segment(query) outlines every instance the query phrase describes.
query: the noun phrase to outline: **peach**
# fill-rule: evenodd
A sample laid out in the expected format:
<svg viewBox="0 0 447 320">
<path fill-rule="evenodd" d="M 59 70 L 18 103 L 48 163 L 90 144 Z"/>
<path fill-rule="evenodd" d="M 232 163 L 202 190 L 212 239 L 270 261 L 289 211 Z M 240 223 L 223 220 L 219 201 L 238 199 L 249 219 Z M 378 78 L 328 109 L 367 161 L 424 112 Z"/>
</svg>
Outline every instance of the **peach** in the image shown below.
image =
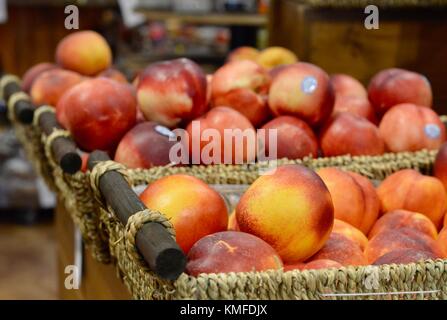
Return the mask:
<svg viewBox="0 0 447 320">
<path fill-rule="evenodd" d="M 261 128 L 265 130 L 264 134 L 259 134 L 259 142 L 264 144 L 266 155 L 271 155 L 271 147 L 276 147 L 277 159 L 285 158 L 292 159 L 301 159 L 307 156 L 317 157 L 318 153 L 318 144 L 317 139 L 311 128 L 303 121 L 297 118 L 290 116 L 280 116 L 270 121 Z M 270 135 L 272 129 L 276 132 L 276 142 L 272 135 L 272 141 L 270 141 Z"/>
<path fill-rule="evenodd" d="M 245 60 L 235 61 L 226 64 L 217 70 L 213 76 L 211 82 L 211 104 L 215 107 L 219 107 L 223 106 L 230 107 L 238 111 L 248 118 L 255 127 L 263 124 L 270 116 L 269 110 L 264 97 L 267 95 L 270 82 L 270 77 L 267 71 L 253 61 Z"/>
<path fill-rule="evenodd" d="M 186 254 L 196 242 L 207 235 L 226 230 L 228 223 L 228 212 L 223 198 L 213 189 L 200 179 L 191 176 L 179 174 L 180 175 L 173 175 L 162 178 L 150 184 L 140 196 L 143 203 L 149 208 L 163 213 L 172 223 L 176 232 L 176 241 Z"/>
<path fill-rule="evenodd" d="M 117 148 L 115 155 L 115 161 L 123 164 L 130 168 L 150 168 L 156 166 L 163 166 L 171 163 L 169 156 L 170 150 L 177 142 L 175 138 L 176 136 L 172 131 L 167 128 L 152 122 L 144 122 L 137 125 L 128 132 L 122 139 Z"/>
<path fill-rule="evenodd" d="M 87 76 L 93 76 L 110 67 L 112 60 L 112 54 L 111 49 L 105 39 L 99 34 L 93 31 L 77 31 L 63 38 L 59 43 L 56 50 L 56 61 L 62 68 L 74 71 Z"/>
<path fill-rule="evenodd" d="M 308 263 L 301 269 L 304 270 L 308 270 L 327 269 L 338 269 L 343 267 L 343 265 L 333 260 L 327 259 L 318 259 L 320 260 L 315 260 Z"/>
<path fill-rule="evenodd" d="M 223 163 L 228 164 L 238 164 L 251 162 L 255 160 L 256 152 L 256 133 L 254 128 L 250 122 L 244 115 L 233 109 L 225 107 L 217 107 L 212 109 L 203 116 L 195 120 L 188 125 L 186 129 L 189 136 L 189 145 L 188 147 L 192 161 L 192 163 L 215 164 Z"/>
<path fill-rule="evenodd" d="M 28 70 L 26 72 L 23 76 L 22 79 L 21 87 L 24 92 L 29 93 L 30 93 L 31 88 L 35 80 L 41 73 L 58 68 L 58 66 L 54 64 L 45 62 L 46 63 L 40 63 L 35 65 Z"/>
<path fill-rule="evenodd" d="M 330 260 L 337 262 L 343 266 L 353 266 L 366 265 L 367 261 L 358 243 L 351 240 L 347 237 L 341 234 L 337 233 L 331 233 L 330 237 L 320 251 L 317 252 L 310 260 L 310 262 L 323 259 Z"/>
<path fill-rule="evenodd" d="M 351 113 L 365 118 L 371 122 L 375 124 L 377 123 L 377 119 L 373 109 L 368 99 L 363 97 L 355 96 L 336 96 L 333 114 L 337 114 L 343 112 Z"/>
<path fill-rule="evenodd" d="M 437 241 L 438 246 L 441 253 L 441 257 L 447 259 L 447 227 L 444 227 L 439 234 Z"/>
<path fill-rule="evenodd" d="M 286 264 L 291 264 L 304 261 L 321 249 L 329 236 L 333 223 L 333 207 L 331 197 L 327 188 L 319 176 L 311 170 L 301 165 L 285 165 L 277 168 L 258 178 L 242 196 L 236 208 L 236 218 L 241 231 L 254 234 L 273 246 Z"/>
<path fill-rule="evenodd" d="M 438 152 L 435 160 L 434 167 L 433 175 L 437 178 L 442 182 L 444 186 L 446 191 L 447 191 L 447 143 L 443 143 Z"/>
<path fill-rule="evenodd" d="M 248 272 L 272 270 L 280 270 L 283 266 L 281 260 L 273 248 L 264 241 L 252 235 L 246 233 L 231 231 L 225 231 L 206 236 L 198 241 L 189 251 L 186 269 L 186 273 L 192 276 L 198 276 L 199 274 L 241 272 Z"/>
<path fill-rule="evenodd" d="M 67 128 L 71 133 L 74 139 L 81 148 L 86 151 L 100 150 L 109 151 L 114 149 L 118 144 L 122 138 L 136 123 L 136 113 L 137 105 L 133 89 L 130 85 L 123 84 L 106 78 L 94 78 L 96 79 L 87 80 L 71 88 L 60 100 L 56 108 L 56 111 L 58 120 L 62 118 Z"/>
<path fill-rule="evenodd" d="M 401 104 L 395 106 L 386 113 L 381 120 L 379 128 L 380 134 L 384 141 L 387 149 L 392 152 L 417 151 L 424 149 L 438 149 L 446 139 L 446 134 L 445 127 L 436 113 L 431 109 L 411 104 Z"/>
<path fill-rule="evenodd" d="M 240 231 L 239 227 L 237 223 L 235 211 L 234 211 L 230 214 L 228 224 L 228 230 L 231 231 Z"/>
<path fill-rule="evenodd" d="M 127 84 L 128 83 L 127 79 L 123 73 L 118 70 L 114 68 L 109 68 L 105 70 L 98 74 L 98 77 L 103 77 L 107 78 L 123 83 Z"/>
<path fill-rule="evenodd" d="M 34 80 L 30 93 L 33 102 L 36 106 L 47 105 L 56 106 L 60 99 L 69 89 L 83 81 L 83 77 L 77 73 L 70 71 L 59 69 L 52 69 L 42 73 Z"/>
<path fill-rule="evenodd" d="M 332 117 L 324 126 L 320 134 L 320 144 L 325 156 L 329 157 L 349 154 L 353 156 L 366 155 L 380 155 L 384 153 L 385 149 L 384 142 L 380 135 L 378 128 L 371 122 L 360 116 L 349 113 L 343 112 Z"/>
<path fill-rule="evenodd" d="M 248 46 L 242 46 L 231 51 L 228 56 L 227 58 L 227 62 L 246 60 L 256 61 L 258 57 L 260 52 L 255 48 Z"/>
<path fill-rule="evenodd" d="M 302 119 L 312 126 L 317 126 L 324 122 L 332 113 L 334 104 L 334 95 L 332 87 L 329 81 L 329 77 L 326 72 L 314 65 L 307 63 L 298 63 L 288 66 L 281 70 L 274 78 L 271 85 L 268 100 L 269 107 L 276 116 L 283 115 L 292 115 Z"/>
<path fill-rule="evenodd" d="M 383 255 L 373 262 L 373 265 L 396 264 L 404 264 L 415 263 L 420 261 L 429 260 L 434 260 L 438 258 L 438 256 L 432 252 L 412 249 L 397 249 Z"/>
<path fill-rule="evenodd" d="M 424 176 L 415 170 L 409 169 L 396 172 L 385 179 L 377 189 L 377 193 L 380 199 L 382 213 L 400 209 L 417 212 L 426 215 L 433 223 L 439 229 L 442 223 L 442 220 L 446 211 L 447 202 L 446 195 L 443 185 L 438 179 L 428 176 Z"/>
<path fill-rule="evenodd" d="M 335 218 L 346 222 L 360 230 L 365 234 L 367 234 L 379 216 L 380 204 L 378 196 L 372 183 L 366 178 L 358 174 L 341 170 L 337 168 L 324 168 L 317 171 L 318 174 L 322 179 L 328 188 L 331 195 L 334 207 L 334 214 Z"/>
<path fill-rule="evenodd" d="M 379 233 L 388 230 L 394 230 L 405 227 L 414 229 L 426 234 L 431 237 L 435 239 L 437 238 L 438 234 L 436 227 L 430 219 L 424 215 L 419 213 L 405 210 L 396 210 L 388 212 L 384 215 L 377 221 L 368 235 L 370 239 Z"/>
<path fill-rule="evenodd" d="M 206 76 L 201 68 L 189 59 L 177 59 L 169 61 L 155 63 L 149 66 L 140 74 L 137 93 L 139 106 L 147 120 L 154 121 L 171 128 L 188 122 L 202 115 L 208 110 L 207 99 L 207 83 Z"/>
<path fill-rule="evenodd" d="M 364 86 L 356 79 L 348 75 L 344 74 L 335 74 L 330 77 L 330 81 L 335 93 L 336 97 L 349 96 L 354 96 L 359 97 L 368 98 L 368 94 Z"/>
<path fill-rule="evenodd" d="M 426 234 L 412 228 L 405 227 L 403 228 L 385 230 L 377 234 L 372 238 L 370 240 L 364 252 L 369 263 L 373 263 L 386 254 L 398 249 L 410 249 L 429 252 L 435 256 L 439 256 L 440 251 L 435 240 Z"/>
<path fill-rule="evenodd" d="M 362 250 L 365 248 L 368 242 L 368 239 L 363 232 L 358 229 L 350 224 L 338 219 L 334 219 L 334 225 L 332 231 L 334 233 L 342 234 L 359 245 Z"/>
<path fill-rule="evenodd" d="M 402 69 L 393 68 L 384 70 L 378 73 L 372 78 L 368 88 L 368 96 L 374 108 L 378 114 L 383 114 L 396 105 L 404 103 L 410 103 L 427 107 L 432 107 L 432 92 L 430 83 L 426 77 L 417 73 Z"/>
<path fill-rule="evenodd" d="M 285 48 L 275 46 L 277 47 L 270 47 L 265 49 L 261 51 L 257 57 L 257 62 L 263 67 L 267 69 L 271 69 L 283 65 L 287 65 L 292 64 L 298 62 L 298 57 L 291 51 Z"/>
<path fill-rule="evenodd" d="M 447 227 L 447 212 L 444 217 L 444 227 Z"/>
</svg>

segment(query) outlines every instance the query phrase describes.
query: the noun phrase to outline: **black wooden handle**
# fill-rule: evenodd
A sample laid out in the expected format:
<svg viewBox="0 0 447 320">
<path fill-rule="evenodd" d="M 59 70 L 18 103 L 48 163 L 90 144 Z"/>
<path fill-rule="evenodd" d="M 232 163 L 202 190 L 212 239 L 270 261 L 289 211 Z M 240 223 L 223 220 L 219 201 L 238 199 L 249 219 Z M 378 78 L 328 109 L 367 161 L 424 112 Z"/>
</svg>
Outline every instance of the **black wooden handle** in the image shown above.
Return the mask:
<svg viewBox="0 0 447 320">
<path fill-rule="evenodd" d="M 145 223 L 138 232 L 136 238 L 136 245 L 139 251 L 149 266 L 156 274 L 165 279 L 172 280 L 176 279 L 184 272 L 186 264 L 186 258 L 183 252 L 178 245 L 167 231 L 161 224 L 154 222 Z M 137 212 L 147 209 L 135 193 L 121 174 L 115 171 L 109 171 L 102 175 L 99 182 L 99 189 L 106 202 L 114 211 L 120 221 L 125 225 L 130 217 Z M 105 152 L 99 151 L 95 151 L 90 154 L 88 161 L 88 166 L 90 170 L 99 162 L 110 160 L 109 156 Z"/>
<path fill-rule="evenodd" d="M 81 169 L 82 165 L 82 160 L 80 156 L 77 151 L 77 148 L 75 144 L 70 138 L 64 137 L 58 137 L 52 142 L 51 148 L 54 158 L 57 164 L 61 167 L 64 172 L 69 174 L 73 174 L 77 172 Z M 54 112 L 43 112 L 39 118 L 39 125 L 41 129 L 46 135 L 50 135 L 54 129 L 62 129 L 62 128 L 57 121 Z"/>
<path fill-rule="evenodd" d="M 15 118 L 24 124 L 31 124 L 33 120 L 34 111 L 35 109 L 31 102 L 26 100 L 18 100 L 13 107 L 14 112 L 15 114 Z M 6 85 L 3 91 L 4 101 L 8 102 L 12 95 L 22 91 L 20 85 L 16 82 L 11 82 Z"/>
</svg>

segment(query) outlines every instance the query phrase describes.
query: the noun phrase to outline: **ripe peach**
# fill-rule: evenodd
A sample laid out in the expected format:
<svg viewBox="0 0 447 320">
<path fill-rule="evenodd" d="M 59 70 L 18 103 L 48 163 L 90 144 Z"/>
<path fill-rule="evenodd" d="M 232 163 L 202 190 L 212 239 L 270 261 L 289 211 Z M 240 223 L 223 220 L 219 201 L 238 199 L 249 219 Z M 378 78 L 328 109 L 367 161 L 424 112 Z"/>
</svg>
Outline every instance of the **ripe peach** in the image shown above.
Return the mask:
<svg viewBox="0 0 447 320">
<path fill-rule="evenodd" d="M 34 81 L 30 92 L 33 103 L 37 106 L 46 105 L 56 106 L 60 99 L 69 89 L 83 81 L 83 77 L 77 73 L 70 71 L 59 69 L 51 69 L 51 70 L 41 73 Z"/>
<path fill-rule="evenodd" d="M 248 118 L 255 127 L 263 124 L 269 117 L 269 110 L 264 97 L 267 94 L 270 83 L 269 73 L 256 63 L 248 60 L 234 61 L 226 64 L 217 70 L 213 76 L 211 82 L 211 102 L 214 107 L 219 107 L 223 106 L 230 107 L 238 111 Z"/>
<path fill-rule="evenodd" d="M 103 77 L 107 78 L 123 83 L 127 84 L 128 83 L 127 79 L 123 73 L 118 70 L 114 68 L 109 68 L 105 70 L 98 74 L 98 77 Z"/>
<path fill-rule="evenodd" d="M 437 242 L 439 249 L 441 252 L 441 257 L 443 258 L 447 258 L 447 227 L 444 227 L 439 234 L 438 239 L 437 237 Z"/>
<path fill-rule="evenodd" d="M 338 219 L 334 219 L 334 225 L 332 231 L 334 233 L 342 234 L 359 245 L 362 250 L 364 250 L 368 242 L 368 239 L 363 232 L 358 229 L 350 224 Z"/>
<path fill-rule="evenodd" d="M 444 227 L 447 227 L 447 212 L 444 217 Z"/>
<path fill-rule="evenodd" d="M 212 109 L 203 116 L 191 122 L 186 129 L 190 139 L 188 148 L 190 152 L 192 163 L 215 164 L 224 163 L 226 164 L 245 163 L 254 161 L 256 154 L 256 133 L 254 128 L 248 119 L 236 110 L 225 107 L 217 107 Z"/>
<path fill-rule="evenodd" d="M 373 265 L 396 264 L 404 264 L 415 263 L 420 261 L 429 260 L 434 260 L 438 258 L 438 256 L 432 252 L 412 249 L 397 249 L 387 253 L 383 255 L 373 262 Z"/>
<path fill-rule="evenodd" d="M 372 238 L 370 240 L 365 250 L 365 255 L 369 263 L 373 263 L 382 256 L 397 249 L 411 249 L 421 251 L 427 251 L 435 256 L 439 256 L 440 251 L 435 240 L 426 234 L 412 228 L 407 228 L 402 228 L 385 230 L 377 234 Z"/>
<path fill-rule="evenodd" d="M 331 231 L 333 223 L 333 207 L 329 191 L 319 176 L 311 170 L 301 165 L 287 165 L 275 169 L 257 179 L 249 188 L 241 198 L 236 210 L 236 218 L 241 231 L 251 233 L 263 239 L 274 247 L 285 263 L 290 264 L 303 261 L 315 254 L 324 244 Z"/>
<path fill-rule="evenodd" d="M 168 127 L 174 127 L 192 120 L 202 115 L 208 110 L 207 99 L 207 83 L 206 76 L 201 68 L 189 59 L 176 59 L 176 60 L 154 63 L 148 67 L 140 74 L 137 93 L 139 105 L 146 119 L 157 122 Z"/>
<path fill-rule="evenodd" d="M 385 150 L 385 146 L 378 129 L 374 124 L 362 117 L 354 114 L 343 112 L 332 117 L 324 126 L 320 134 L 320 144 L 325 156 L 329 157 L 349 154 L 353 156 L 364 155 L 379 155 L 383 154 Z"/>
<path fill-rule="evenodd" d="M 93 31 L 77 31 L 67 36 L 60 41 L 56 50 L 56 62 L 65 69 L 71 70 L 87 76 L 93 76 L 106 69 L 109 68 L 112 62 L 112 52 L 106 40 L 99 34 Z"/>
<path fill-rule="evenodd" d="M 366 259 L 358 243 L 351 240 L 347 237 L 341 234 L 337 233 L 331 233 L 330 237 L 320 251 L 319 251 L 309 260 L 312 261 L 326 259 L 335 261 L 339 263 L 343 266 L 351 266 L 366 265 L 367 263 Z"/>
<path fill-rule="evenodd" d="M 117 148 L 115 155 L 115 161 L 123 164 L 130 168 L 150 168 L 156 166 L 163 166 L 171 163 L 169 156 L 169 153 L 171 149 L 177 141 L 175 139 L 176 135 L 169 129 L 153 122 L 144 122 L 137 125 L 128 132 L 122 139 Z"/>
<path fill-rule="evenodd" d="M 426 77 L 417 73 L 401 69 L 394 68 L 381 71 L 372 78 L 368 88 L 368 92 L 369 98 L 374 108 L 378 114 L 383 114 L 396 105 L 404 103 L 410 103 L 427 107 L 432 107 L 432 92 L 430 83 Z"/>
<path fill-rule="evenodd" d="M 283 267 L 281 259 L 272 247 L 264 241 L 250 234 L 232 231 L 225 231 L 206 236 L 198 241 L 190 250 L 188 256 L 188 262 L 186 268 L 186 272 L 193 277 L 203 273 L 254 272 L 255 271 L 278 270 Z"/>
<path fill-rule="evenodd" d="M 39 63 L 32 67 L 23 75 L 22 80 L 21 87 L 24 92 L 29 93 L 30 93 L 31 88 L 35 80 L 41 73 L 58 68 L 58 66 L 54 64 L 50 63 Z"/>
<path fill-rule="evenodd" d="M 199 239 L 207 235 L 226 230 L 228 223 L 228 212 L 223 198 L 213 189 L 200 179 L 187 175 L 179 174 L 165 177 L 160 179 L 155 182 L 150 184 L 140 196 L 143 203 L 149 208 L 163 213 L 172 223 L 176 232 L 176 241 L 186 254 Z"/>
<path fill-rule="evenodd" d="M 269 106 L 275 116 L 282 115 L 292 115 L 300 118 L 312 126 L 317 126 L 324 122 L 332 113 L 334 104 L 334 93 L 329 81 L 329 76 L 321 69 L 314 65 L 306 63 L 297 63 L 288 66 L 281 70 L 273 79 L 270 89 L 268 101 Z"/>
<path fill-rule="evenodd" d="M 398 209 L 402 209 L 417 212 L 423 214 L 429 218 L 439 230 L 441 226 L 443 217 L 446 211 L 447 205 L 446 193 L 442 184 L 439 180 L 433 177 L 425 176 L 415 170 L 409 169 L 396 172 L 385 179 L 378 188 L 377 191 L 381 204 L 382 212 L 384 213 Z"/>
<path fill-rule="evenodd" d="M 308 270 L 327 269 L 338 269 L 343 267 L 343 265 L 333 260 L 327 259 L 318 259 L 320 260 L 315 260 L 308 263 L 301 269 L 304 270 Z"/>
<path fill-rule="evenodd" d="M 228 224 L 228 230 L 231 231 L 240 231 L 239 227 L 237 223 L 235 211 L 234 211 L 230 214 Z"/>
<path fill-rule="evenodd" d="M 272 150 L 270 150 L 270 130 L 276 130 L 276 144 L 272 139 L 272 147 L 276 146 L 277 156 L 278 159 L 284 158 L 293 159 L 301 159 L 307 156 L 317 157 L 318 153 L 318 144 L 317 139 L 311 128 L 303 121 L 297 118 L 290 116 L 280 116 L 270 121 L 261 128 L 265 130 L 264 134 L 259 134 L 259 141 L 264 144 L 266 155 L 271 155 Z"/>
<path fill-rule="evenodd" d="M 438 149 L 446 139 L 446 134 L 445 127 L 436 113 L 431 109 L 411 104 L 401 104 L 395 106 L 384 115 L 380 123 L 379 130 L 388 150 L 392 152 L 415 151 L 423 149 Z"/>
<path fill-rule="evenodd" d="M 228 56 L 227 61 L 228 62 L 243 60 L 249 60 L 254 61 L 258 58 L 260 51 L 255 48 L 248 46 L 243 46 L 238 48 L 237 48 L 230 52 Z"/>
<path fill-rule="evenodd" d="M 336 97 L 342 97 L 351 96 L 367 98 L 368 94 L 364 86 L 356 79 L 348 75 L 344 74 L 335 74 L 330 77 L 330 81 L 335 93 Z"/>
<path fill-rule="evenodd" d="M 351 113 L 365 118 L 374 124 L 377 124 L 377 119 L 373 109 L 368 99 L 363 97 L 355 96 L 336 96 L 334 108 L 333 113 L 335 115 L 339 113 L 344 112 Z"/>
<path fill-rule="evenodd" d="M 438 152 L 435 161 L 433 175 L 437 178 L 442 182 L 444 186 L 446 191 L 447 191 L 447 143 L 443 143 Z"/>
<path fill-rule="evenodd" d="M 68 130 L 71 132 L 74 139 L 81 148 L 86 151 L 101 150 L 108 151 L 112 150 L 116 147 L 123 136 L 135 125 L 137 104 L 132 87 L 106 78 L 94 78 L 96 79 L 87 80 L 71 88 L 60 100 L 56 108 L 58 120 L 62 117 Z"/>
<path fill-rule="evenodd" d="M 438 234 L 436 227 L 430 219 L 424 215 L 419 213 L 405 210 L 396 210 L 388 212 L 384 215 L 377 221 L 368 235 L 370 239 L 379 233 L 388 230 L 394 230 L 405 227 L 414 229 L 426 234 L 431 237 L 435 239 L 437 238 Z"/>
<path fill-rule="evenodd" d="M 374 187 L 372 183 L 366 178 L 358 174 L 352 172 L 348 172 L 335 168 L 324 168 L 317 171 L 318 174 L 322 179 L 328 188 L 331 195 L 334 207 L 334 214 L 335 218 L 344 221 L 357 228 L 365 234 L 367 234 L 377 219 L 380 208 L 380 202 Z"/>
<path fill-rule="evenodd" d="M 285 48 L 281 47 L 270 47 L 261 51 L 256 60 L 261 66 L 267 69 L 271 69 L 283 65 L 287 65 L 295 63 L 298 61 L 298 57 L 291 51 Z"/>
</svg>

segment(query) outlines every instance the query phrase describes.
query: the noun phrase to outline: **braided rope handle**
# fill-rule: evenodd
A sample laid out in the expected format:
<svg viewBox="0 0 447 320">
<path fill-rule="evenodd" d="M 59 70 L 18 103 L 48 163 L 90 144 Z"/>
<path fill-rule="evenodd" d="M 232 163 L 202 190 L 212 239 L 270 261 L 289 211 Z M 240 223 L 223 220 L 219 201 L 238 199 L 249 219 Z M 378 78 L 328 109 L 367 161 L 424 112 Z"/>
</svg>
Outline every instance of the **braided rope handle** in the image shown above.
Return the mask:
<svg viewBox="0 0 447 320">
<path fill-rule="evenodd" d="M 42 135 L 42 143 L 43 141 L 45 155 L 52 166 L 55 167 L 58 165 L 55 160 L 53 154 L 52 149 L 52 145 L 55 140 L 62 137 L 67 138 L 68 138 L 72 135 L 67 130 L 59 129 L 54 128 L 51 134 L 47 136 L 46 135 Z"/>
<path fill-rule="evenodd" d="M 34 127 L 39 128 L 39 124 L 41 115 L 47 112 L 55 113 L 55 108 L 51 106 L 47 105 L 43 105 L 43 106 L 38 107 L 34 113 L 33 122 L 34 123 L 32 123 Z"/>
<path fill-rule="evenodd" d="M 24 92 L 20 92 L 22 91 L 14 93 L 11 97 L 10 97 L 7 105 L 8 111 L 8 116 L 11 121 L 15 121 L 16 119 L 14 107 L 17 102 L 22 100 L 25 101 L 30 101 L 30 97 Z"/>
<path fill-rule="evenodd" d="M 4 75 L 0 80 L 0 99 L 4 100 L 4 90 L 8 84 L 9 85 L 11 83 L 16 83 L 20 85 L 21 82 L 19 77 L 12 75 Z"/>
</svg>

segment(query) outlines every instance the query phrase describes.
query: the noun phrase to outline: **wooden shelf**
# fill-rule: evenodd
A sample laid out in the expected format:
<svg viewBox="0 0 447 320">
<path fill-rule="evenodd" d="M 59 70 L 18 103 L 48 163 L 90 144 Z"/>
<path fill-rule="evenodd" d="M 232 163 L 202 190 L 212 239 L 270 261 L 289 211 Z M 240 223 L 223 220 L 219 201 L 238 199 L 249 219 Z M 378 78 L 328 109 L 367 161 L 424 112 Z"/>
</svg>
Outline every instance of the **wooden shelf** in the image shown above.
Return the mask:
<svg viewBox="0 0 447 320">
<path fill-rule="evenodd" d="M 150 20 L 166 21 L 167 20 L 176 20 L 180 22 L 186 23 L 210 25 L 217 25 L 227 26 L 231 25 L 244 26 L 263 26 L 267 25 L 268 19 L 268 15 L 256 14 L 230 13 L 215 13 L 193 14 L 186 14 L 170 11 L 159 11 L 140 8 L 137 11 L 145 15 Z"/>
</svg>

